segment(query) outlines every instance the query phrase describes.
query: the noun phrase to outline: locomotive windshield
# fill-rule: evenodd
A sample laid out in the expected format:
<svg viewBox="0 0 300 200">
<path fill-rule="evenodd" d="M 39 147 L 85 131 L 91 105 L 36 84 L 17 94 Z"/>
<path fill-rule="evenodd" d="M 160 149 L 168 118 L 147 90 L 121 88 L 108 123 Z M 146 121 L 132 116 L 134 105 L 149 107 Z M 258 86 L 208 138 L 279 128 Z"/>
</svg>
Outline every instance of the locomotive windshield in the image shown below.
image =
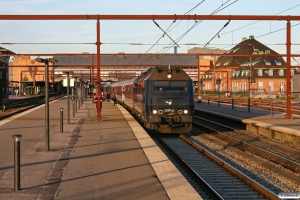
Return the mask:
<svg viewBox="0 0 300 200">
<path fill-rule="evenodd" d="M 154 81 L 154 91 L 187 91 L 187 82 L 185 81 Z"/>
</svg>

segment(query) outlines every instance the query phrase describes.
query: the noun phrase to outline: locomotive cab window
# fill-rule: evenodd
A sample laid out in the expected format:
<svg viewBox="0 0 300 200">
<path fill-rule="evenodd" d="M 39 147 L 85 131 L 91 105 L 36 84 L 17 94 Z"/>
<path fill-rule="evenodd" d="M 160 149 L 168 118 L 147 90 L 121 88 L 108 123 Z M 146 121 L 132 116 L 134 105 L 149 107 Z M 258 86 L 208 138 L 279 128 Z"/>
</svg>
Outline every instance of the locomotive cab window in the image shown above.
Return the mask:
<svg viewBox="0 0 300 200">
<path fill-rule="evenodd" d="M 187 91 L 187 82 L 185 81 L 153 81 L 154 91 Z"/>
</svg>

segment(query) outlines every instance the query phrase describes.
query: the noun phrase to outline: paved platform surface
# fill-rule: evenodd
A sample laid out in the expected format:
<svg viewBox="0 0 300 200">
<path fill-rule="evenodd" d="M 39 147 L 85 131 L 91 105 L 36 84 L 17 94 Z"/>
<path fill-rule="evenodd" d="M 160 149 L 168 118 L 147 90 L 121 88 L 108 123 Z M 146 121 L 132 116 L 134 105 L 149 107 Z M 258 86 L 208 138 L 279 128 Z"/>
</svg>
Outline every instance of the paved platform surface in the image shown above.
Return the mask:
<svg viewBox="0 0 300 200">
<path fill-rule="evenodd" d="M 236 106 L 232 110 L 232 105 L 226 104 L 220 104 L 220 108 L 217 103 L 213 102 L 207 103 L 207 101 L 203 101 L 202 103 L 195 103 L 195 108 L 198 109 L 205 110 L 211 112 L 244 122 L 245 123 L 254 123 L 258 126 L 262 126 L 268 128 L 276 129 L 282 131 L 290 133 L 294 135 L 300 136 L 300 115 L 293 115 L 293 119 L 285 119 L 285 113 L 274 112 L 272 117 L 270 110 L 265 110 L 250 108 L 250 112 L 248 112 L 248 107 Z"/>
<path fill-rule="evenodd" d="M 90 101 L 85 101 L 82 107 L 77 110 L 75 118 L 70 113 L 70 124 L 67 123 L 66 98 L 50 102 L 50 151 L 45 152 L 45 133 L 44 106 L 40 106 L 8 119 L 0 121 L 0 199 L 202 199 L 153 141 L 127 111 L 119 105 L 113 106 L 113 102 L 104 102 L 102 112 L 103 121 L 96 121 L 96 106 Z M 13 134 L 22 134 L 21 147 L 21 190 L 14 192 L 13 157 Z M 60 133 L 59 114 L 60 108 L 64 108 L 64 132 Z"/>
</svg>

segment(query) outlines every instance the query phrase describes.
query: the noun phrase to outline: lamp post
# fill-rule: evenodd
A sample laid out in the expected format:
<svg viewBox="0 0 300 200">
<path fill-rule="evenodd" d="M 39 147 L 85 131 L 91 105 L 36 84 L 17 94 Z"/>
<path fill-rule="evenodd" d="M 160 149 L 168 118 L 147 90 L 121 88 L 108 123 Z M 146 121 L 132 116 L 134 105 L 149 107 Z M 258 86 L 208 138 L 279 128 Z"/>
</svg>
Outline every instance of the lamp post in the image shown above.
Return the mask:
<svg viewBox="0 0 300 200">
<path fill-rule="evenodd" d="M 75 110 L 77 114 L 77 99 L 78 101 L 77 96 L 78 92 L 77 91 L 77 77 L 75 77 L 75 84 L 74 82 L 75 90 Z"/>
<path fill-rule="evenodd" d="M 70 101 L 69 97 L 70 91 L 70 80 L 69 78 L 70 72 L 66 72 L 67 76 L 67 121 L 70 125 Z"/>
<path fill-rule="evenodd" d="M 56 61 L 54 58 L 44 58 L 46 59 L 40 58 L 39 57 L 35 59 L 37 62 L 44 63 L 45 65 L 45 150 L 48 151 L 50 150 L 49 128 L 49 72 L 48 65 L 49 61 L 53 63 L 57 62 Z"/>
</svg>

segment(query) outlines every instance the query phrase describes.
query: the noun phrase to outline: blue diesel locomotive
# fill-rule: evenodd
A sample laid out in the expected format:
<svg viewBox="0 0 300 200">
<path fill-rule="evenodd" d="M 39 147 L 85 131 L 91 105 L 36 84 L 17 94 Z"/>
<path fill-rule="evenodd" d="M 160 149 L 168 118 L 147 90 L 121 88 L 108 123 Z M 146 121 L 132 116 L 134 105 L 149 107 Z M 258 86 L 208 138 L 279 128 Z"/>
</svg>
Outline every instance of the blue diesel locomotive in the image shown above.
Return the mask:
<svg viewBox="0 0 300 200">
<path fill-rule="evenodd" d="M 194 96 L 193 83 L 191 79 L 181 67 L 171 66 L 157 66 L 147 68 L 146 71 L 136 78 L 129 80 L 108 84 L 110 85 L 105 86 L 104 90 L 115 94 L 117 101 L 129 110 L 137 119 L 143 123 L 146 128 L 163 133 L 180 133 L 189 132 L 192 128 L 192 124 L 194 108 Z"/>
</svg>

